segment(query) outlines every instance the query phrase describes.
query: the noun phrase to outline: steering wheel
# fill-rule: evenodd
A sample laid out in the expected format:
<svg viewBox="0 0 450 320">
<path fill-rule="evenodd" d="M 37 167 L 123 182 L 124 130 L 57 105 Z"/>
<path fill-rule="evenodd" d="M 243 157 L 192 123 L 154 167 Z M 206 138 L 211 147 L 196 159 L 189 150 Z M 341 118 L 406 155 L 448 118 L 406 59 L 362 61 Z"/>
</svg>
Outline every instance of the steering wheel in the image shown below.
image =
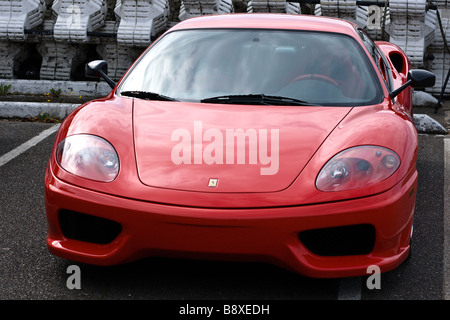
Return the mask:
<svg viewBox="0 0 450 320">
<path fill-rule="evenodd" d="M 290 83 L 307 80 L 317 80 L 327 82 L 339 88 L 339 84 L 333 79 L 327 76 L 320 74 L 305 74 L 291 80 Z"/>
</svg>

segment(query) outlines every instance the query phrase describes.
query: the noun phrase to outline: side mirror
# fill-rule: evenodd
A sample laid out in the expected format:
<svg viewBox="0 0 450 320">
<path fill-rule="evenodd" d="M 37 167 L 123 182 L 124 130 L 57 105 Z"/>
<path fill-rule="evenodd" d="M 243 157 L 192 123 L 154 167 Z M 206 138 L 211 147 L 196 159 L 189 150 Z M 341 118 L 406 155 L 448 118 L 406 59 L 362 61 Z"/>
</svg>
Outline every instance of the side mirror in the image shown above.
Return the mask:
<svg viewBox="0 0 450 320">
<path fill-rule="evenodd" d="M 413 69 L 408 72 L 407 82 L 395 90 L 390 93 L 391 100 L 396 97 L 396 96 L 409 86 L 416 87 L 430 87 L 434 86 L 436 77 L 433 73 L 426 70 L 418 69 Z"/>
<path fill-rule="evenodd" d="M 103 60 L 96 60 L 90 62 L 86 64 L 85 69 L 85 73 L 86 77 L 93 78 L 103 78 L 113 90 L 116 85 L 116 83 L 111 79 L 107 76 L 108 70 L 107 62 Z"/>
<path fill-rule="evenodd" d="M 408 74 L 408 80 L 411 80 L 411 85 L 414 87 L 431 87 L 435 85 L 435 80 L 436 78 L 434 74 L 426 70 L 416 69 L 412 69 Z"/>
</svg>

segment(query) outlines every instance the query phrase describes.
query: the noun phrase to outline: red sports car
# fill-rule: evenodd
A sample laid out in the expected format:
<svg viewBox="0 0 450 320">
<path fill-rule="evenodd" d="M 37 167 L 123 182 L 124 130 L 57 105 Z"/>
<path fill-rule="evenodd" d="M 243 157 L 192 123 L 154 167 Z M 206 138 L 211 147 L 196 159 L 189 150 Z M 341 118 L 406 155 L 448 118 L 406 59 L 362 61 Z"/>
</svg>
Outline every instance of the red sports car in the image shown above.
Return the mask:
<svg viewBox="0 0 450 320">
<path fill-rule="evenodd" d="M 369 266 L 378 266 L 382 272 L 395 268 L 408 256 L 417 188 L 416 162 L 418 137 L 412 118 L 412 94 L 414 86 L 433 86 L 434 75 L 424 70 L 410 70 L 410 62 L 400 48 L 387 42 L 374 42 L 358 25 L 332 18 L 282 14 L 232 14 L 194 18 L 179 23 L 156 40 L 137 60 L 117 85 L 108 78 L 106 61 L 93 61 L 86 66 L 87 75 L 104 77 L 113 89 L 107 97 L 84 104 L 69 115 L 60 127 L 46 171 L 45 188 L 48 229 L 47 243 L 51 254 L 88 264 L 113 265 L 151 256 L 258 261 L 272 263 L 309 277 L 340 277 L 365 275 Z"/>
</svg>

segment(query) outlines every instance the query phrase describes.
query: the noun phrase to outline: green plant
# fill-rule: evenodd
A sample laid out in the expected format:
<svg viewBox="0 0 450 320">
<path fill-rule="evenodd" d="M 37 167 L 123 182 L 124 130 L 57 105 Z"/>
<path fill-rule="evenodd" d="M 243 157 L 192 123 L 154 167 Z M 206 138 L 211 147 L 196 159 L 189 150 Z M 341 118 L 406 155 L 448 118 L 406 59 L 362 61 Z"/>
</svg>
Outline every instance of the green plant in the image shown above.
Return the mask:
<svg viewBox="0 0 450 320">
<path fill-rule="evenodd" d="M 41 113 L 33 119 L 36 121 L 48 123 L 58 123 L 62 121 L 57 117 L 53 117 L 49 114 L 46 112 L 41 112 Z"/>
<path fill-rule="evenodd" d="M 50 95 L 57 98 L 60 97 L 62 91 L 59 87 L 59 89 L 55 89 L 51 88 L 50 91 Z"/>
<path fill-rule="evenodd" d="M 0 96 L 5 96 L 9 94 L 9 91 L 11 87 L 11 85 L 8 85 L 0 84 Z"/>
</svg>

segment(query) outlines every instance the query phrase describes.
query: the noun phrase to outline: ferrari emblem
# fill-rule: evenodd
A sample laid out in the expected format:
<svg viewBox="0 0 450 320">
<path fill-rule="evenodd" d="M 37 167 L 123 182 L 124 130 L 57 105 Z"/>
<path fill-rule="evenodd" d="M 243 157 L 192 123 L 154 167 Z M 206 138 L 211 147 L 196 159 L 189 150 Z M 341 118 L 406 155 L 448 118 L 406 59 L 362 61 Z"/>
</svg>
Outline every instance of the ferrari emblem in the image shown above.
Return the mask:
<svg viewBox="0 0 450 320">
<path fill-rule="evenodd" d="M 209 179 L 208 187 L 217 187 L 218 183 L 218 179 Z"/>
</svg>

